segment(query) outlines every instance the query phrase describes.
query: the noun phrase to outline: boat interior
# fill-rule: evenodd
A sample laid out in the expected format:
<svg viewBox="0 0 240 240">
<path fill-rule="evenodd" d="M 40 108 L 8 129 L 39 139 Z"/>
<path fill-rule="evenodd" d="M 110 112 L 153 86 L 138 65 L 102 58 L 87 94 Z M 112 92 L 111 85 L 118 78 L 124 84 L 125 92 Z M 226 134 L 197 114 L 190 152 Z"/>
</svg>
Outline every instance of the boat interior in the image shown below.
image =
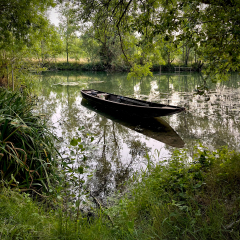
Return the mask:
<svg viewBox="0 0 240 240">
<path fill-rule="evenodd" d="M 105 100 L 116 102 L 127 104 L 149 107 L 149 104 L 146 102 L 142 102 L 144 101 L 131 99 L 125 97 L 112 94 L 109 94 L 92 90 L 90 91 L 86 91 L 85 93 L 89 94 L 95 97 Z"/>
</svg>

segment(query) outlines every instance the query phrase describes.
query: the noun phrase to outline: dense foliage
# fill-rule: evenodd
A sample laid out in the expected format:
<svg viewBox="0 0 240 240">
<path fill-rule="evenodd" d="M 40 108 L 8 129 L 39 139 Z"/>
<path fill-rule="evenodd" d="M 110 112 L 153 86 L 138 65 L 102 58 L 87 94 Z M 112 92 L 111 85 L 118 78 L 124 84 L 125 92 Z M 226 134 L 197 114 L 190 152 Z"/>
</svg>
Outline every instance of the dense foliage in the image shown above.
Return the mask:
<svg viewBox="0 0 240 240">
<path fill-rule="evenodd" d="M 44 12 L 48 7 L 53 6 L 53 0 L 47 0 L 43 1 L 35 0 L 24 0 L 20 1 L 12 0 L 1 0 L 0 5 L 0 28 L 1 34 L 0 38 L 1 46 L 2 48 L 4 44 L 10 43 L 13 37 L 18 41 L 29 41 L 29 33 L 37 31 L 43 27 L 41 26 L 46 24 L 46 20 L 44 16 Z"/>
<path fill-rule="evenodd" d="M 54 26 L 50 25 L 46 15 L 47 10 L 55 5 L 53 0 L 47 0 L 43 1 L 35 0 L 25 0 L 21 1 L 11 0 L 4 0 L 0 2 L 0 80 L 0 85 L 11 86 L 14 90 L 16 83 L 20 83 L 25 84 L 21 77 L 29 70 L 41 70 L 45 62 L 60 53 L 61 47 L 61 41 L 60 37 L 57 33 Z"/>
<path fill-rule="evenodd" d="M 150 236 L 154 239 L 239 239 L 239 207 L 240 207 L 238 183 L 240 179 L 239 168 L 240 170 L 239 157 L 239 153 L 235 153 L 227 150 L 227 148 L 212 152 L 202 146 L 197 148 L 192 161 L 191 161 L 187 152 L 182 152 L 176 151 L 169 161 L 163 162 L 144 174 L 138 183 L 130 193 L 130 197 L 123 202 L 123 207 L 116 212 L 111 212 L 120 220 L 119 233 L 123 230 L 126 237 L 130 235 L 132 239 L 136 238 L 145 239 Z"/>
<path fill-rule="evenodd" d="M 63 57 L 68 64 L 63 68 L 116 71 L 132 71 L 129 76 L 138 77 L 150 75 L 152 70 L 159 69 L 160 65 L 165 65 L 164 69 L 173 69 L 171 65 L 192 66 L 194 70 L 204 70 L 207 75 L 216 78 L 223 77 L 227 72 L 239 70 L 239 42 L 240 38 L 239 21 L 239 1 L 205 0 L 171 1 L 160 0 L 154 1 L 140 1 L 136 0 L 120 1 L 111 0 L 107 1 L 96 0 L 90 1 L 81 0 L 61 1 L 45 0 L 47 1 L 29 0 L 18 2 L 14 0 L 8 1 L 3 0 L 0 4 L 0 29 L 1 33 L 0 42 L 0 54 L 1 64 L 0 68 L 1 78 L 1 84 L 10 85 L 14 88 L 14 81 L 22 82 L 18 75 L 26 70 L 40 70 L 44 67 L 61 69 L 60 65 L 53 65 L 57 57 Z M 50 24 L 45 11 L 56 5 L 58 7 L 60 18 L 60 23 L 58 28 Z M 83 67 L 73 67 L 69 64 L 72 59 L 78 60 L 86 59 L 89 63 Z"/>
<path fill-rule="evenodd" d="M 201 0 L 177 1 L 154 0 L 140 1 L 136 0 L 122 1 L 117 1 L 113 0 L 107 1 L 96 1 L 75 0 L 80 4 L 80 18 L 92 23 L 95 33 L 109 40 L 111 39 L 118 40 L 125 58 L 131 65 L 149 63 L 156 54 L 160 64 L 163 55 L 164 47 L 158 47 L 162 44 L 167 48 L 168 62 L 174 52 L 174 48 L 182 48 L 184 61 L 187 63 L 190 49 L 194 50 L 195 54 L 198 58 L 197 64 L 201 67 L 203 63 L 207 65 L 207 73 L 214 75 L 222 74 L 232 70 L 239 70 L 239 50 L 240 33 L 239 29 L 240 25 L 239 20 L 239 1 L 235 0 L 230 1 L 214 0 L 205 1 Z M 129 51 L 133 44 L 138 50 L 131 54 Z M 135 41 L 130 40 L 129 36 L 134 37 Z"/>
</svg>

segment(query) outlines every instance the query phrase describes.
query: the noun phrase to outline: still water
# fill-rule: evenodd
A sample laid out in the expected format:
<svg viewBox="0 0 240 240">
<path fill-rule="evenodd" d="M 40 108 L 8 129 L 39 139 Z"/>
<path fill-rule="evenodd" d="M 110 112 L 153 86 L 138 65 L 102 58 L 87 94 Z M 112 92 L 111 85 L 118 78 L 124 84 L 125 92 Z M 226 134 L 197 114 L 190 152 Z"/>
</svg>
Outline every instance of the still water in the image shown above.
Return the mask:
<svg viewBox="0 0 240 240">
<path fill-rule="evenodd" d="M 192 151 L 193 147 L 199 142 L 213 150 L 227 144 L 231 149 L 238 149 L 240 137 L 240 76 L 236 74 L 231 75 L 228 81 L 219 83 L 207 82 L 208 92 L 197 91 L 198 87 L 203 85 L 202 75 L 198 74 L 180 74 L 168 73 L 138 80 L 127 80 L 126 74 L 88 73 L 81 72 L 45 72 L 34 86 L 39 97 L 38 112 L 47 116 L 48 123 L 60 140 L 59 150 L 66 159 L 71 153 L 68 147 L 72 138 L 80 138 L 87 143 L 90 147 L 83 152 L 87 157 L 87 165 L 89 170 L 94 170 L 94 174 L 88 183 L 93 195 L 100 197 L 107 196 L 113 189 L 121 189 L 123 183 L 136 171 L 145 169 L 150 160 L 155 163 L 169 157 L 175 149 L 184 147 Z M 147 120 L 126 118 L 127 114 L 121 118 L 97 110 L 83 101 L 80 93 L 80 89 L 94 89 L 140 99 L 184 107 L 187 111 L 170 116 Z M 80 156 L 78 164 L 82 164 Z"/>
</svg>

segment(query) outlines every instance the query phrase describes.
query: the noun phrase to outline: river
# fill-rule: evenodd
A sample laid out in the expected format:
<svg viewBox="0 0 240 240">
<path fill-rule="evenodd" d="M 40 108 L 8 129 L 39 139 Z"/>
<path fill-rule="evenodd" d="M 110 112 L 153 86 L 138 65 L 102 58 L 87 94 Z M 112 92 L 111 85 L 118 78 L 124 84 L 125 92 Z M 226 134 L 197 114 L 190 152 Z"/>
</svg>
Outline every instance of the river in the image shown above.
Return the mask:
<svg viewBox="0 0 240 240">
<path fill-rule="evenodd" d="M 141 80 L 127 80 L 127 74 L 121 74 L 74 72 L 61 71 L 63 72 L 45 72 L 39 78 L 34 87 L 39 97 L 37 108 L 38 113 L 45 115 L 51 128 L 60 140 L 59 150 L 65 159 L 76 153 L 68 147 L 72 138 L 80 138 L 89 146 L 79 155 L 78 164 L 82 164 L 83 155 L 88 156 L 84 163 L 92 174 L 88 181 L 88 186 L 96 197 L 104 197 L 116 189 L 122 190 L 123 185 L 135 171 L 144 170 L 149 163 L 154 164 L 169 158 L 175 149 L 187 148 L 191 156 L 194 146 L 200 142 L 211 150 L 227 145 L 231 149 L 238 149 L 240 140 L 240 75 L 232 74 L 228 81 L 214 83 L 210 81 L 206 84 L 208 91 L 202 91 L 203 79 L 201 75 L 196 73 L 184 73 L 180 74 L 170 73 L 155 74 L 151 77 L 147 77 Z M 164 117 L 144 123 L 137 119 L 133 122 L 124 121 L 98 111 L 88 105 L 83 101 L 80 93 L 80 89 L 95 89 L 107 92 L 155 102 L 185 107 L 187 111 L 170 116 Z M 156 124 L 157 127 L 150 128 Z"/>
</svg>

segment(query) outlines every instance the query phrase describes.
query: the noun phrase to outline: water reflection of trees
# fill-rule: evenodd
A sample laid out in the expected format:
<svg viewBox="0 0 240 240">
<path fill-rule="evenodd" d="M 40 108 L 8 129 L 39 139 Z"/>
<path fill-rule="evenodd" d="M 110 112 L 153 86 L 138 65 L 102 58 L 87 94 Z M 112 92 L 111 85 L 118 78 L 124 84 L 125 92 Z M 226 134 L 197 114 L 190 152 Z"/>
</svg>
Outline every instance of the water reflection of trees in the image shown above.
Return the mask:
<svg viewBox="0 0 240 240">
<path fill-rule="evenodd" d="M 146 151 L 152 151 L 146 146 L 147 138 L 127 128 L 81 106 L 81 101 L 80 90 L 83 88 L 92 88 L 128 96 L 146 97 L 154 101 L 179 105 L 187 107 L 187 113 L 183 113 L 171 116 L 165 118 L 169 124 L 173 127 L 185 142 L 185 147 L 191 150 L 198 140 L 213 149 L 217 148 L 223 145 L 228 145 L 232 148 L 238 148 L 238 143 L 240 139 L 240 133 L 239 124 L 240 116 L 239 111 L 240 107 L 239 94 L 239 77 L 234 74 L 228 82 L 217 83 L 207 82 L 210 91 L 201 95 L 196 94 L 197 87 L 202 85 L 202 79 L 200 75 L 196 74 L 187 74 L 183 75 L 169 74 L 154 75 L 154 78 L 147 78 L 140 80 L 126 80 L 126 74 L 87 73 L 73 73 L 69 74 L 56 72 L 56 74 L 48 73 L 43 76 L 35 86 L 36 91 L 39 95 L 38 111 L 47 115 L 55 127 L 55 131 L 62 140 L 60 150 L 64 151 L 71 138 L 76 135 L 84 138 L 84 133 L 78 130 L 79 126 L 85 126 L 86 131 L 93 133 L 95 137 L 94 142 L 98 147 L 87 161 L 89 166 L 97 171 L 88 185 L 92 187 L 93 194 L 102 196 L 107 194 L 116 187 L 120 187 L 126 181 L 137 166 L 142 164 L 145 160 L 142 153 Z M 78 82 L 79 86 L 58 86 L 53 84 L 61 82 L 74 82 Z M 175 149 L 165 144 L 164 149 L 170 153 Z M 138 86 L 138 92 L 134 91 L 134 86 Z"/>
<path fill-rule="evenodd" d="M 139 153 L 143 153 L 145 154 L 148 149 L 146 148 L 145 144 L 140 141 L 137 136 L 129 136 L 129 130 L 120 124 L 114 122 L 96 113 L 92 114 L 90 110 L 85 110 L 89 113 L 89 117 L 85 119 L 87 123 L 86 128 L 95 135 L 95 141 L 99 146 L 97 150 L 92 154 L 91 158 L 94 159 L 96 171 L 93 177 L 89 183 L 90 188 L 93 196 L 104 196 L 108 195 L 110 190 L 111 191 L 116 188 L 120 189 L 123 187 L 123 183 L 126 182 L 134 168 L 133 164 L 140 160 L 141 157 Z M 124 153 L 125 143 L 128 147 L 128 157 Z M 97 124 L 93 126 L 91 122 L 96 122 Z"/>
</svg>

